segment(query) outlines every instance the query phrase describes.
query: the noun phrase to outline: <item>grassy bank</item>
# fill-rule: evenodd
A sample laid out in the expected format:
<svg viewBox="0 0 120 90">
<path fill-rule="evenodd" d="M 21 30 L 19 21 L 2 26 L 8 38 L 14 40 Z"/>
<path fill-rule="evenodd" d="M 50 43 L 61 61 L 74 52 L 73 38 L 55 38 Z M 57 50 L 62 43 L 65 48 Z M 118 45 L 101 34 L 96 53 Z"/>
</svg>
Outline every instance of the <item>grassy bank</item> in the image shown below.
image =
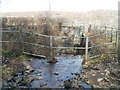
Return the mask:
<svg viewBox="0 0 120 90">
<path fill-rule="evenodd" d="M 106 55 L 100 55 L 102 56 L 90 59 L 90 63 L 95 63 L 107 60 L 113 58 L 117 57 L 116 56 L 115 54 L 109 54 L 111 55 L 107 54 L 108 55 L 104 54 Z"/>
<path fill-rule="evenodd" d="M 2 79 L 5 80 L 6 80 L 10 77 L 15 74 L 19 71 L 23 71 L 25 69 L 25 65 L 24 67 L 23 62 L 29 60 L 29 57 L 24 55 L 20 55 L 17 53 L 4 51 L 3 53 L 2 51 L 2 67 L 1 65 L 2 71 Z"/>
</svg>

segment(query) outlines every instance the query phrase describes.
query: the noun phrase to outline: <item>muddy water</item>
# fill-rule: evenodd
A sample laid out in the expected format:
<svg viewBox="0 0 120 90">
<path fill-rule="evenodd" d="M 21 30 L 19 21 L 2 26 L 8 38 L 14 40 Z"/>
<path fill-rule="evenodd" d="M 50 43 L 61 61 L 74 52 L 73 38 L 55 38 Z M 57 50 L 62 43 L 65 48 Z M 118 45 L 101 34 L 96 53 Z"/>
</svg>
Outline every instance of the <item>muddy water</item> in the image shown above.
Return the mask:
<svg viewBox="0 0 120 90">
<path fill-rule="evenodd" d="M 38 88 L 42 87 L 53 88 L 64 88 L 63 85 L 64 80 L 70 79 L 71 78 L 75 76 L 73 73 L 80 73 L 80 72 L 82 68 L 82 64 L 83 58 L 82 60 L 80 56 L 67 55 L 63 56 L 64 55 L 56 57 L 58 60 L 58 62 L 54 63 L 47 63 L 47 60 L 43 59 L 37 59 L 31 62 L 31 65 L 35 71 L 32 74 L 31 72 L 31 77 L 36 77 L 34 76 L 39 75 L 40 78 L 31 82 L 31 88 Z"/>
</svg>

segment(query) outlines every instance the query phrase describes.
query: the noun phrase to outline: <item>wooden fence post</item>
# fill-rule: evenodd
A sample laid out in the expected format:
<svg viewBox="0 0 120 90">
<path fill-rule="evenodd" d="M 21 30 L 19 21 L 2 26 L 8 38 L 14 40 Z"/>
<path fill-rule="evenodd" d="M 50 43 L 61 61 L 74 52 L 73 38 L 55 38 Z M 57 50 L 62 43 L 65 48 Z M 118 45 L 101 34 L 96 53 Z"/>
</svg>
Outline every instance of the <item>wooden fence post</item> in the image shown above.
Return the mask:
<svg viewBox="0 0 120 90">
<path fill-rule="evenodd" d="M 120 31 L 118 26 L 118 30 L 116 32 L 116 46 L 117 58 L 120 65 Z"/>
<path fill-rule="evenodd" d="M 51 50 L 53 46 L 53 38 L 54 37 L 50 36 L 50 46 Z"/>
<path fill-rule="evenodd" d="M 119 39 L 118 30 L 116 30 L 116 51 L 118 54 L 118 46 L 119 42 L 118 44 Z"/>
<path fill-rule="evenodd" d="M 105 30 L 104 28 L 105 32 L 106 33 L 108 33 L 107 32 L 107 26 L 105 24 Z M 105 34 L 105 38 L 107 41 L 107 34 L 106 34 Z"/>
<path fill-rule="evenodd" d="M 88 60 L 88 40 L 89 42 L 88 36 L 86 36 L 86 40 L 85 53 L 85 60 Z"/>
<path fill-rule="evenodd" d="M 92 27 L 91 23 L 88 28 L 88 32 L 90 32 Z"/>
<path fill-rule="evenodd" d="M 22 31 L 20 29 L 19 34 L 19 40 L 20 50 L 20 54 L 24 53 L 23 52 L 23 49 L 22 40 L 23 42 L 22 37 Z"/>
<path fill-rule="evenodd" d="M 53 57 L 53 49 L 52 51 L 53 43 L 53 36 L 50 36 L 50 56 Z"/>
<path fill-rule="evenodd" d="M 113 40 L 113 34 L 112 31 L 113 33 L 113 28 L 111 28 L 111 43 Z"/>
</svg>

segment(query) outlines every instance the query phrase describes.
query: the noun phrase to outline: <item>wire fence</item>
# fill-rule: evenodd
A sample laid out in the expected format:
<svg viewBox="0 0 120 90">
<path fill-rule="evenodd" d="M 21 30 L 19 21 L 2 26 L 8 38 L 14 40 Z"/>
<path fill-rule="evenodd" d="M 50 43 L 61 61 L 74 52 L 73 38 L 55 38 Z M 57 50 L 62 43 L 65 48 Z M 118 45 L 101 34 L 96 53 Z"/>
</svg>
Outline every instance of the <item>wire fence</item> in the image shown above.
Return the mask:
<svg viewBox="0 0 120 90">
<path fill-rule="evenodd" d="M 49 57 L 53 57 L 57 55 L 66 54 L 77 54 L 85 56 L 86 59 L 90 58 L 94 58 L 98 56 L 115 54 L 118 46 L 117 45 L 118 40 L 117 29 L 111 28 L 105 32 L 96 33 L 93 31 L 92 31 L 94 34 L 93 36 L 90 32 L 92 29 L 92 27 L 89 29 L 88 30 L 91 35 L 85 35 L 84 37 L 78 36 L 80 37 L 68 36 L 51 36 L 34 33 L 22 31 L 19 31 L 1 30 L 2 34 L 2 41 L 3 50 L 8 51 L 13 51 L 22 53 L 36 56 Z M 82 45 L 76 46 L 75 47 L 76 41 L 80 43 L 82 42 Z"/>
</svg>

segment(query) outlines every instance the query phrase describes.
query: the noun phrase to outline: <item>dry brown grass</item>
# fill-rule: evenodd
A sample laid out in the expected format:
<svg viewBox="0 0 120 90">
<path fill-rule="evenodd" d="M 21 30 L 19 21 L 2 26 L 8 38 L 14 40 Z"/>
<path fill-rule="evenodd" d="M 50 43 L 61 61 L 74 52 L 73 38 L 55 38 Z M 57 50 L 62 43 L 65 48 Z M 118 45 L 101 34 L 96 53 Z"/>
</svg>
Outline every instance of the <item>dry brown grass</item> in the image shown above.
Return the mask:
<svg viewBox="0 0 120 90">
<path fill-rule="evenodd" d="M 88 36 L 93 36 L 99 34 L 100 36 L 91 37 L 91 38 L 89 38 L 89 40 L 91 43 L 92 46 L 96 46 L 96 45 L 102 45 L 106 43 L 110 43 L 110 38 L 111 36 L 110 35 L 105 35 L 104 33 L 105 33 L 104 31 L 103 32 L 97 32 L 97 31 L 94 31 L 94 30 L 90 32 L 84 34 Z M 99 47 L 96 47 L 91 49 L 91 52 L 93 53 L 93 55 L 101 55 L 101 56 L 105 54 L 107 54 L 112 52 L 114 52 L 115 49 L 115 47 L 114 47 L 115 45 L 113 44 L 112 45 L 104 45 L 104 46 L 99 46 Z M 100 34 L 101 34 L 101 35 Z M 103 35 L 102 35 L 103 34 Z"/>
</svg>

